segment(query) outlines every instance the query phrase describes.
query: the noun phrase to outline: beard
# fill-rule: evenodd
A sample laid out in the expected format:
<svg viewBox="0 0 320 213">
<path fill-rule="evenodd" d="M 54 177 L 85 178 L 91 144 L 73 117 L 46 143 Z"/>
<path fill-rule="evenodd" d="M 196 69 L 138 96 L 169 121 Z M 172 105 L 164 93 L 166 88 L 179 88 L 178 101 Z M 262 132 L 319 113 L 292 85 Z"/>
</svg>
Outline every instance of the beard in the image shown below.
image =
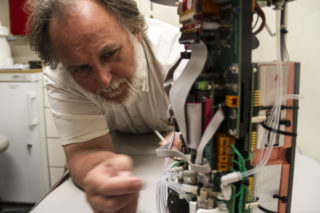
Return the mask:
<svg viewBox="0 0 320 213">
<path fill-rule="evenodd" d="M 112 81 L 108 87 L 99 89 L 96 94 L 98 99 L 104 104 L 111 105 L 109 106 L 129 105 L 136 101 L 141 94 L 142 90 L 147 79 L 146 60 L 143 47 L 141 43 L 137 39 L 133 34 L 129 34 L 129 36 L 134 52 L 135 67 L 133 69 L 133 76 L 130 80 L 126 78 L 117 79 Z"/>
</svg>

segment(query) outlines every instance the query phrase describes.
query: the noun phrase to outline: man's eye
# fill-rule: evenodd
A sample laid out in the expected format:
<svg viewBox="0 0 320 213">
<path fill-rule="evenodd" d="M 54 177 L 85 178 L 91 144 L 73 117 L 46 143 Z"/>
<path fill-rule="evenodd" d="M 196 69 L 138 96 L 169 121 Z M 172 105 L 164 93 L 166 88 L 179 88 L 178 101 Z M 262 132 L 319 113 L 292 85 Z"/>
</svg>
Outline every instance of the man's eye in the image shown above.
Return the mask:
<svg viewBox="0 0 320 213">
<path fill-rule="evenodd" d="M 101 57 L 102 59 L 107 60 L 111 59 L 118 53 L 121 48 L 117 48 L 117 49 L 111 51 L 107 53 L 102 55 Z"/>
<path fill-rule="evenodd" d="M 85 76 L 89 74 L 90 70 L 89 66 L 87 65 L 84 65 L 80 66 L 72 70 L 72 73 L 79 76 Z"/>
</svg>

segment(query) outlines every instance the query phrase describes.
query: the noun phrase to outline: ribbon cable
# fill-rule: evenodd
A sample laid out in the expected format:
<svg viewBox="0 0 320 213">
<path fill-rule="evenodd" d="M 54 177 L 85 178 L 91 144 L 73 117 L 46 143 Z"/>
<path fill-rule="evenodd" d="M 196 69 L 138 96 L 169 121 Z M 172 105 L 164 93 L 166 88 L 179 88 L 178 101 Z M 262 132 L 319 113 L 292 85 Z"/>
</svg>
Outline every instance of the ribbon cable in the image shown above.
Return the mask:
<svg viewBox="0 0 320 213">
<path fill-rule="evenodd" d="M 157 157 L 177 157 L 189 163 L 191 169 L 194 171 L 202 173 L 207 173 L 211 172 L 211 168 L 209 163 L 206 158 L 202 158 L 204 149 L 207 144 L 215 133 L 218 128 L 223 120 L 224 120 L 224 115 L 221 108 L 219 108 L 211 120 L 204 133 L 200 141 L 200 143 L 197 149 L 197 153 L 195 163 L 191 162 L 188 156 L 187 156 L 183 153 L 179 151 L 173 150 L 170 149 L 172 145 L 173 140 L 165 145 L 158 148 L 156 150 Z"/>
<path fill-rule="evenodd" d="M 177 6 L 177 0 L 151 0 L 151 2 L 152 2 L 164 5 L 171 6 Z"/>
<path fill-rule="evenodd" d="M 169 92 L 169 97 L 174 114 L 180 131 L 185 140 L 187 146 L 189 146 L 189 141 L 187 133 L 186 118 L 186 112 L 185 106 L 188 95 L 191 89 L 193 84 L 201 73 L 206 63 L 208 54 L 206 45 L 200 40 L 200 42 L 195 44 L 190 44 L 191 52 L 191 56 L 189 61 L 185 69 L 179 77 L 174 83 L 171 88 Z"/>
<path fill-rule="evenodd" d="M 197 165 L 192 163 L 188 156 L 183 153 L 179 151 L 174 150 L 170 150 L 171 144 L 169 143 L 165 145 L 160 147 L 155 150 L 157 155 L 157 157 L 176 157 L 181 159 L 189 163 L 190 168 L 194 171 L 202 173 L 207 173 L 211 172 L 211 168 L 209 163 L 205 158 L 202 165 Z"/>
<path fill-rule="evenodd" d="M 207 58 L 207 48 L 205 44 L 200 40 L 200 42 L 195 44 L 190 45 L 191 52 L 191 56 L 189 61 L 184 71 L 174 83 L 173 86 L 170 80 L 171 76 L 168 78 L 167 76 L 166 82 L 169 83 L 167 93 L 169 90 L 169 96 L 172 108 L 181 133 L 185 139 L 187 147 L 189 144 L 188 136 L 187 132 L 188 132 L 186 124 L 186 112 L 185 106 L 188 95 L 191 89 L 193 84 L 198 77 L 201 73 L 205 65 Z M 221 107 L 214 115 L 201 138 L 199 145 L 197 149 L 197 154 L 195 164 L 191 162 L 189 158 L 184 153 L 174 150 L 170 150 L 172 143 L 169 143 L 155 150 L 158 157 L 177 157 L 182 159 L 188 162 L 191 169 L 197 172 L 203 173 L 207 173 L 211 172 L 211 168 L 209 163 L 206 158 L 202 159 L 203 153 L 205 147 L 217 130 L 221 123 L 224 119 L 224 117 Z M 175 66 L 180 63 L 180 59 Z M 172 86 L 170 90 L 171 84 Z"/>
<path fill-rule="evenodd" d="M 182 56 L 180 56 L 180 57 L 176 63 L 172 66 L 168 72 L 167 77 L 166 75 L 165 83 L 163 85 L 164 89 L 168 96 L 169 94 L 169 92 L 173 84 L 173 76 L 175 71 L 179 65 L 182 60 Z"/>
<path fill-rule="evenodd" d="M 202 162 L 202 158 L 204 150 L 206 146 L 210 140 L 214 135 L 222 122 L 224 119 L 225 118 L 221 108 L 219 108 L 214 115 L 204 132 L 201 138 L 200 143 L 197 149 L 197 153 L 195 161 L 196 164 L 201 164 Z"/>
</svg>

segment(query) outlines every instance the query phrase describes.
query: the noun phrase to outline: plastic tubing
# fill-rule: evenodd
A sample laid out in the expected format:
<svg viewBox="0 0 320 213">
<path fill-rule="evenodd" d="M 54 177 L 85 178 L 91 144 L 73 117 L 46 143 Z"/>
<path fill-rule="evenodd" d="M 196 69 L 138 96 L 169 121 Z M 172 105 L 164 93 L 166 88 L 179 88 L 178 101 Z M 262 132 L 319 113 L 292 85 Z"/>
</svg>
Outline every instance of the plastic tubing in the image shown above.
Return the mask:
<svg viewBox="0 0 320 213">
<path fill-rule="evenodd" d="M 168 187 L 172 188 L 175 191 L 186 200 L 189 202 L 190 201 L 190 197 L 187 193 L 183 191 L 182 186 L 182 184 L 174 182 L 173 180 L 172 182 L 172 178 L 176 175 L 177 175 L 176 173 L 172 174 L 173 173 L 168 173 L 168 175 L 166 179 L 167 181 Z"/>
<path fill-rule="evenodd" d="M 281 10 L 279 9 L 277 10 L 276 11 L 276 44 L 277 60 L 278 74 L 277 91 L 276 102 L 272 109 L 271 114 L 268 120 L 267 121 L 267 125 L 271 127 L 273 129 L 278 129 L 280 117 L 282 99 L 283 77 L 283 73 L 281 57 L 281 45 L 280 40 L 281 36 L 280 32 L 281 28 L 280 29 L 281 17 Z M 264 141 L 268 141 L 267 140 L 268 135 L 266 130 L 262 138 L 262 144 L 261 150 L 259 154 L 260 158 L 259 164 L 257 166 L 250 170 L 241 173 L 242 178 L 247 177 L 256 173 L 262 168 L 265 166 L 269 159 L 271 154 L 276 137 L 276 133 L 271 131 L 270 136 L 270 141 L 268 145 L 267 150 L 263 159 L 261 161 L 263 149 Z"/>
<path fill-rule="evenodd" d="M 160 213 L 165 213 L 166 211 L 166 200 L 167 196 L 166 191 L 167 187 L 165 179 L 165 174 L 162 174 L 159 181 L 158 180 L 157 189 L 156 197 L 157 205 L 157 212 Z"/>
<path fill-rule="evenodd" d="M 168 195 L 167 192 L 167 188 L 169 187 L 175 191 L 181 196 L 189 202 L 190 201 L 190 197 L 187 193 L 183 191 L 182 186 L 182 184 L 177 183 L 171 180 L 173 178 L 178 175 L 178 171 L 170 171 L 170 169 L 174 164 L 169 163 L 169 158 L 166 158 L 165 165 L 166 168 L 161 175 L 157 185 L 156 198 L 157 209 L 157 213 L 167 213 L 167 199 Z"/>
<path fill-rule="evenodd" d="M 165 168 L 160 177 L 157 184 L 156 199 L 157 209 L 157 213 L 166 213 L 167 199 L 167 183 L 168 171 L 171 166 L 172 166 L 170 162 L 169 164 L 169 160 L 167 157 L 165 160 Z"/>
</svg>

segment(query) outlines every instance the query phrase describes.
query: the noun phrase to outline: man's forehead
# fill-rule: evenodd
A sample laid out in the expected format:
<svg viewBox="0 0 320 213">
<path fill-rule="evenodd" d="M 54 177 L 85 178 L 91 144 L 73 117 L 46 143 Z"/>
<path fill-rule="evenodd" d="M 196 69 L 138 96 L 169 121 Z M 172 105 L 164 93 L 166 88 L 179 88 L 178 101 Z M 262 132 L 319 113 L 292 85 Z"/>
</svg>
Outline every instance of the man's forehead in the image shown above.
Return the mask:
<svg viewBox="0 0 320 213">
<path fill-rule="evenodd" d="M 87 20 L 91 22 L 95 19 L 106 19 L 115 22 L 119 22 L 117 18 L 112 12 L 105 8 L 102 4 L 95 0 L 72 0 L 65 3 L 59 6 L 64 8 L 62 8 L 57 9 L 60 11 L 57 11 L 52 14 L 52 18 L 51 20 L 52 22 L 56 22 L 60 24 L 64 24 L 72 22 L 76 24 L 79 22 L 77 21 L 83 21 Z"/>
<path fill-rule="evenodd" d="M 102 6 L 98 4 L 93 1 L 85 0 L 81 0 L 83 5 L 78 5 L 70 10 L 62 16 L 57 17 L 53 17 L 49 25 L 49 32 L 50 40 L 54 42 L 56 36 L 61 34 L 61 37 L 66 37 L 69 35 L 75 38 L 82 38 L 90 40 L 92 36 L 91 33 L 96 35 L 109 33 L 111 35 L 119 33 L 125 31 L 124 28 L 117 19 L 116 17 L 109 12 Z"/>
</svg>

